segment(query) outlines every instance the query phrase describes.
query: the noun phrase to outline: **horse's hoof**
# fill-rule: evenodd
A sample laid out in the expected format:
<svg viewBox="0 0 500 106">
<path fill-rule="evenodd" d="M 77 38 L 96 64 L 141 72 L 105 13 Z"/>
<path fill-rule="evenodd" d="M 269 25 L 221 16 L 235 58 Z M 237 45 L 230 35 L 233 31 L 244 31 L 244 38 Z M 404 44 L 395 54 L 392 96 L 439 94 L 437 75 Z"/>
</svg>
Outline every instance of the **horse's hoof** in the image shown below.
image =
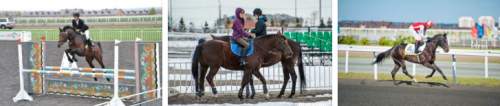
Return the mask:
<svg viewBox="0 0 500 106">
<path fill-rule="evenodd" d="M 204 94 L 204 93 L 199 92 L 196 94 L 198 97 L 202 97 Z"/>
<path fill-rule="evenodd" d="M 268 100 L 270 99 L 270 95 L 269 94 L 265 94 L 265 99 Z"/>
<path fill-rule="evenodd" d="M 242 95 L 238 95 L 238 98 L 242 101 L 244 99 Z"/>
<path fill-rule="evenodd" d="M 293 98 L 293 95 L 289 95 L 288 98 Z"/>
<path fill-rule="evenodd" d="M 430 75 L 428 75 L 424 78 L 431 78 L 433 76 Z"/>
</svg>

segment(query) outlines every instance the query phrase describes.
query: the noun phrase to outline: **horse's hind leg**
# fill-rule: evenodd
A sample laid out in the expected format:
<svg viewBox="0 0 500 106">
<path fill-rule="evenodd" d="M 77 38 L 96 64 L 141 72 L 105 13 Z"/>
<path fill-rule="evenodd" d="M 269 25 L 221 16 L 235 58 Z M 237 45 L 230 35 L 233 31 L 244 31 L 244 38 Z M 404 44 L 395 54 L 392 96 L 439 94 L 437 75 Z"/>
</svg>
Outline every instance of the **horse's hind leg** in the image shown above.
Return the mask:
<svg viewBox="0 0 500 106">
<path fill-rule="evenodd" d="M 396 60 L 394 60 L 395 64 L 393 70 L 391 72 L 392 79 L 395 85 L 396 85 L 396 83 L 395 76 L 397 72 L 401 66 Z"/>
<path fill-rule="evenodd" d="M 279 94 L 278 94 L 277 98 L 281 98 L 282 96 L 282 94 L 283 96 L 287 85 L 290 78 L 290 73 L 289 75 L 290 71 L 288 68 L 289 67 L 284 66 L 286 67 L 283 67 L 283 69 L 284 81 L 281 89 Z"/>
<path fill-rule="evenodd" d="M 94 58 L 91 56 L 86 56 L 85 58 L 90 68 L 95 68 L 95 67 L 92 62 Z M 94 77 L 94 81 L 98 81 L 98 78 L 96 77 Z M 94 71 L 93 73 L 95 73 Z"/>
<path fill-rule="evenodd" d="M 197 93 L 198 96 L 201 97 L 204 95 L 205 88 L 204 85 L 205 77 L 207 73 L 208 66 L 204 66 L 202 65 L 199 76 L 199 80 L 200 80 L 198 84 L 199 90 Z"/>
<path fill-rule="evenodd" d="M 292 89 L 290 94 L 288 98 L 292 98 L 294 96 L 295 92 L 296 84 L 297 80 L 297 76 L 293 67 L 295 66 L 287 66 L 292 80 Z M 285 83 L 287 83 L 286 81 Z"/>
<path fill-rule="evenodd" d="M 210 86 L 212 90 L 212 94 L 213 92 L 214 96 L 217 96 L 217 92 L 218 93 L 214 82 L 213 81 L 213 80 L 215 76 L 219 70 L 220 67 L 210 67 L 210 70 L 206 78 L 206 79 Z"/>
<path fill-rule="evenodd" d="M 401 66 L 403 70 L 403 73 L 411 79 L 412 79 L 416 82 L 417 82 L 416 78 L 415 78 L 411 75 L 408 73 L 406 66 L 404 62 L 405 61 L 401 61 Z"/>
<path fill-rule="evenodd" d="M 94 59 L 95 57 L 95 59 L 99 64 L 101 67 L 102 68 L 103 68 L 104 70 L 105 66 L 102 59 L 102 52 L 94 52 L 93 57 Z M 112 80 L 111 79 L 106 77 L 106 79 L 108 82 Z"/>
</svg>

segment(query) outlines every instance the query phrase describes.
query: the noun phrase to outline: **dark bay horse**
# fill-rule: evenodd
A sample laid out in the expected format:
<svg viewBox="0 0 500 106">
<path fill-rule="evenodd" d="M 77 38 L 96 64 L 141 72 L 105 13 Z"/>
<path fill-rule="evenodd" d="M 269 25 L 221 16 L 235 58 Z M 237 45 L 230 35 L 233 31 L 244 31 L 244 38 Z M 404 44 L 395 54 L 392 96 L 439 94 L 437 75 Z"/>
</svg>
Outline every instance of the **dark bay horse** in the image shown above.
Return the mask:
<svg viewBox="0 0 500 106">
<path fill-rule="evenodd" d="M 304 69 L 302 59 L 302 50 L 300 44 L 300 43 L 294 41 L 289 39 L 287 39 L 287 41 L 293 52 L 293 53 L 292 57 L 288 58 L 283 58 L 286 56 L 278 56 L 281 54 L 273 54 L 267 55 L 268 56 L 264 60 L 266 64 L 265 64 L 261 67 L 266 67 L 271 66 L 279 62 L 281 62 L 281 63 L 283 67 L 284 79 L 282 87 L 278 96 L 276 97 L 280 98 L 284 93 L 287 85 L 290 78 L 291 76 L 292 82 L 292 88 L 289 96 L 288 97 L 290 98 L 294 96 L 295 92 L 296 83 L 297 79 L 297 75 L 296 75 L 294 66 L 296 63 L 298 67 L 301 84 L 299 89 L 301 94 L 304 91 L 306 86 Z M 221 40 L 227 42 L 231 41 L 230 40 L 230 36 L 215 36 L 211 35 L 211 37 L 215 40 Z M 253 82 L 250 82 L 250 85 L 252 88 L 253 93 L 252 96 L 253 97 L 255 93 Z M 280 58 L 278 59 L 272 59 L 274 58 Z M 265 35 L 268 36 L 272 36 L 270 35 Z"/>
<path fill-rule="evenodd" d="M 213 91 L 214 94 L 216 94 L 215 84 L 213 82 L 213 78 L 220 68 L 221 67 L 231 70 L 244 70 L 243 79 L 242 77 L 241 88 L 239 89 L 238 98 L 243 99 L 242 93 L 245 86 L 250 82 L 252 73 L 254 75 L 262 82 L 264 90 L 264 94 L 268 97 L 268 92 L 266 82 L 263 76 L 259 71 L 260 67 L 267 65 L 264 60 L 268 55 L 277 54 L 269 52 L 270 51 L 277 52 L 288 58 L 292 56 L 293 53 L 285 37 L 277 34 L 263 37 L 259 37 L 255 39 L 254 48 L 254 54 L 246 58 L 248 63 L 245 67 L 240 66 L 238 57 L 231 52 L 229 43 L 224 41 L 218 40 L 200 41 L 196 47 L 193 55 L 192 62 L 192 74 L 195 80 L 196 90 L 198 96 L 203 96 L 204 90 L 204 79 L 208 68 L 210 68 L 210 74 L 206 78 Z"/>
<path fill-rule="evenodd" d="M 86 43 L 86 37 L 77 32 L 76 32 L 74 28 L 70 26 L 64 26 L 63 28 L 59 28 L 60 32 L 59 35 L 58 48 L 60 48 L 64 43 L 69 41 L 68 46 L 69 48 L 65 50 L 65 53 L 68 58 L 69 63 L 70 62 L 76 62 L 77 60 L 75 56 L 76 55 L 80 56 L 84 56 L 90 68 L 94 68 L 96 67 L 92 63 L 94 59 L 100 64 L 102 68 L 106 68 L 105 67 L 102 60 L 102 50 L 101 45 L 98 41 L 96 46 L 89 43 Z M 97 81 L 97 77 L 93 79 Z M 107 78 L 105 78 L 109 81 L 111 79 Z"/>
<path fill-rule="evenodd" d="M 443 34 L 438 34 L 434 36 L 428 40 L 424 50 L 419 54 L 417 55 L 406 55 L 405 52 L 405 48 L 408 44 L 403 44 L 397 45 L 386 51 L 381 53 L 376 56 L 376 60 L 372 63 L 374 64 L 382 62 L 383 59 L 387 57 L 391 56 L 395 64 L 395 65 L 391 73 L 394 83 L 396 83 L 395 80 L 395 75 L 400 68 L 402 68 L 405 75 L 417 82 L 417 81 L 413 76 L 409 74 L 406 68 L 405 61 L 404 63 L 405 60 L 411 62 L 415 63 L 420 64 L 428 68 L 432 69 L 432 72 L 428 75 L 425 77 L 428 78 L 432 77 L 435 72 L 437 71 L 442 75 L 443 79 L 447 80 L 446 76 L 445 76 L 440 68 L 435 64 L 436 54 L 437 47 L 441 47 L 445 52 L 449 52 L 449 48 L 447 38 L 447 34 L 445 33 L 441 33 Z"/>
</svg>

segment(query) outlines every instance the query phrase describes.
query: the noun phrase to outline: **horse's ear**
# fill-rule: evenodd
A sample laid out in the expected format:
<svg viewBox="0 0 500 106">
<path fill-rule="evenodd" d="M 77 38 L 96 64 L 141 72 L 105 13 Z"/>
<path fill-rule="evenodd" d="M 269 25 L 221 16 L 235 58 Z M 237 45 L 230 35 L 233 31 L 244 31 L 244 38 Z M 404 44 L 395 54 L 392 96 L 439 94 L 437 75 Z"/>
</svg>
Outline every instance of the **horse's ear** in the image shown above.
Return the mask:
<svg viewBox="0 0 500 106">
<path fill-rule="evenodd" d="M 446 39 L 447 37 L 447 33 L 446 32 L 443 34 Z"/>
<path fill-rule="evenodd" d="M 62 32 L 63 32 L 63 30 L 60 26 L 59 28 L 59 31 Z"/>
</svg>

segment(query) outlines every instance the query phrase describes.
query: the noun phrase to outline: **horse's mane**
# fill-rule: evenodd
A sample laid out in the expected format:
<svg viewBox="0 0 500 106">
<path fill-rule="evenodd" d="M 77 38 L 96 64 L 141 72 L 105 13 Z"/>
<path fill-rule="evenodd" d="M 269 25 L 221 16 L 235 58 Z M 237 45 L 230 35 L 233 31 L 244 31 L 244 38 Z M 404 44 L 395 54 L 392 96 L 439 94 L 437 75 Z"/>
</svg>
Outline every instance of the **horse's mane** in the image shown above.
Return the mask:
<svg viewBox="0 0 500 106">
<path fill-rule="evenodd" d="M 64 32 L 65 31 L 68 29 L 72 29 L 74 32 L 75 30 L 72 26 L 66 25 L 62 28 Z"/>
<path fill-rule="evenodd" d="M 430 42 L 435 40 L 439 40 L 441 38 L 445 38 L 443 37 L 447 35 L 447 33 L 440 33 L 435 35 L 432 37 L 432 38 L 427 40 L 427 42 Z"/>
<path fill-rule="evenodd" d="M 280 36 L 282 35 L 274 34 L 269 34 L 267 35 L 261 36 L 254 38 L 257 39 L 268 39 Z"/>
</svg>

